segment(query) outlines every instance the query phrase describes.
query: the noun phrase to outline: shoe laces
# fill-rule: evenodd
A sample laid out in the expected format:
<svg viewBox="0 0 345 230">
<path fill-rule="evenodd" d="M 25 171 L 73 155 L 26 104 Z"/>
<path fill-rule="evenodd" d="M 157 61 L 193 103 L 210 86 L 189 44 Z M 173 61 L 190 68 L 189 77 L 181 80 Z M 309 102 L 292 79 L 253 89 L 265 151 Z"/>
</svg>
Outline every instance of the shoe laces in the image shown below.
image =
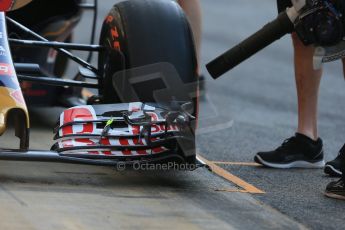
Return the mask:
<svg viewBox="0 0 345 230">
<path fill-rule="evenodd" d="M 285 139 L 283 143 L 282 142 L 281 146 L 278 147 L 277 150 L 283 150 L 290 147 L 291 146 L 293 146 L 297 140 L 296 137 L 290 137 L 292 138 Z"/>
</svg>

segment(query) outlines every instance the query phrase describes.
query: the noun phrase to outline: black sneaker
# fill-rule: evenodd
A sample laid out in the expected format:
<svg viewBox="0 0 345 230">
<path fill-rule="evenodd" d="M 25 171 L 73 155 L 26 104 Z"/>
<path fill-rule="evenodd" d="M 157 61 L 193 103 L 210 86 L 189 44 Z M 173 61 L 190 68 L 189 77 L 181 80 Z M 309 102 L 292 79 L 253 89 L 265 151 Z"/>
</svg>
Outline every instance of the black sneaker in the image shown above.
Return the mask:
<svg viewBox="0 0 345 230">
<path fill-rule="evenodd" d="M 342 176 L 342 173 L 340 169 L 341 167 L 341 162 L 344 161 L 345 161 L 345 143 L 344 145 L 339 152 L 338 156 L 333 160 L 326 163 L 324 170 L 325 173 L 331 176 L 339 177 Z"/>
<path fill-rule="evenodd" d="M 296 133 L 295 136 L 285 140 L 283 144 L 274 151 L 266 152 L 260 152 L 255 156 L 254 160 L 258 163 L 268 167 L 285 169 L 290 168 L 322 168 L 325 164 L 323 154 L 323 146 L 322 141 L 320 138 L 316 141 L 313 140 L 306 136 L 302 134 Z"/>
<path fill-rule="evenodd" d="M 326 196 L 332 198 L 345 200 L 345 183 L 343 178 L 341 178 L 341 179 L 335 182 L 332 182 L 328 184 L 326 189 L 325 194 Z"/>
</svg>

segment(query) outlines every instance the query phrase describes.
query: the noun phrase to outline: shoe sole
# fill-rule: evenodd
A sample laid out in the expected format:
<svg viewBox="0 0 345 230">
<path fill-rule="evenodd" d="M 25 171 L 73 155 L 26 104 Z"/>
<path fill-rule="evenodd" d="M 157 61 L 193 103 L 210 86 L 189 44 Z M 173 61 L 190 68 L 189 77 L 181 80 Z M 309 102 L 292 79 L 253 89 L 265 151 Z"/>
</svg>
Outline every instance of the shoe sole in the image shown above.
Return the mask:
<svg viewBox="0 0 345 230">
<path fill-rule="evenodd" d="M 327 192 L 325 192 L 324 195 L 330 198 L 342 200 L 345 200 L 345 196 L 338 195 L 333 193 Z"/>
<path fill-rule="evenodd" d="M 317 169 L 322 168 L 325 166 L 325 162 L 324 160 L 317 162 L 313 163 L 305 161 L 297 161 L 286 164 L 280 164 L 267 162 L 263 160 L 260 156 L 255 156 L 255 162 L 256 162 L 263 165 L 268 167 L 281 169 L 298 168 L 304 168 Z"/>
<path fill-rule="evenodd" d="M 325 174 L 328 174 L 329 176 L 336 177 L 340 177 L 342 176 L 342 172 L 336 169 L 332 166 L 330 165 L 326 165 L 324 169 Z"/>
</svg>

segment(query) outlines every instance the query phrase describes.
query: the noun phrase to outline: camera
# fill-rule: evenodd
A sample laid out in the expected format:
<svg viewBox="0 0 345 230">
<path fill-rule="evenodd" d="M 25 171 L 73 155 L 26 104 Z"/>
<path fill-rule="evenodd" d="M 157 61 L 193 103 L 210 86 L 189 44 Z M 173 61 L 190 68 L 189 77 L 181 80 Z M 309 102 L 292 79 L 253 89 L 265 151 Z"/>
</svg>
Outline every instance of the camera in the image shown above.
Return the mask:
<svg viewBox="0 0 345 230">
<path fill-rule="evenodd" d="M 276 19 L 268 23 L 261 29 L 237 45 L 227 51 L 210 62 L 206 66 L 208 71 L 215 80 L 228 71 L 241 63 L 259 51 L 285 35 L 292 32 L 296 32 L 302 42 L 306 45 L 314 45 L 320 48 L 316 56 L 314 55 L 315 67 L 322 65 L 322 63 L 345 57 L 345 42 L 344 38 L 345 34 L 345 0 L 292 0 L 293 6 L 284 12 L 280 13 Z"/>
<path fill-rule="evenodd" d="M 340 42 L 343 38 L 345 34 L 344 28 L 342 6 L 342 0 L 333 1 L 327 0 L 307 0 L 305 7 L 301 11 L 300 15 L 299 15 L 294 23 L 295 31 L 301 40 L 305 45 L 309 45 L 313 44 L 319 46 L 332 46 Z"/>
</svg>

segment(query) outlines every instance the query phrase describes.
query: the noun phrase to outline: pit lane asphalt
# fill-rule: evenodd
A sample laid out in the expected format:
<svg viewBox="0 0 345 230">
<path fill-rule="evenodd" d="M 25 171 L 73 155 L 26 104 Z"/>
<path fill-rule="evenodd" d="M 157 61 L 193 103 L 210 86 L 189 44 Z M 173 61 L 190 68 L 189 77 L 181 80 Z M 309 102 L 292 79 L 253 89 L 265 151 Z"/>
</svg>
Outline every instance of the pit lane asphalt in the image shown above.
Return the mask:
<svg viewBox="0 0 345 230">
<path fill-rule="evenodd" d="M 199 136 L 199 147 L 208 159 L 220 161 L 241 162 L 252 162 L 254 154 L 258 151 L 270 150 L 278 146 L 284 139 L 293 135 L 297 121 L 296 93 L 292 67 L 293 61 L 291 40 L 288 35 L 238 67 L 215 82 L 208 77 L 207 92 L 213 108 L 217 108 L 219 114 L 225 114 L 233 123 L 232 127 Z M 233 166 L 223 166 L 229 171 L 266 192 L 264 195 L 254 195 L 255 198 L 287 215 L 308 227 L 315 229 L 342 229 L 345 216 L 343 210 L 345 206 L 344 202 L 328 199 L 323 196 L 325 185 L 333 179 L 326 177 L 321 170 L 275 170 L 255 167 Z M 276 4 L 274 0 L 264 0 L 256 3 L 250 0 L 226 0 L 208 1 L 204 0 L 204 40 L 203 61 L 207 62 L 228 48 L 236 44 L 261 27 L 276 15 Z M 345 128 L 344 112 L 345 86 L 340 62 L 336 62 L 326 65 L 320 91 L 319 118 L 319 127 L 320 135 L 324 141 L 324 147 L 327 160 L 334 158 L 345 140 L 344 132 Z M 203 106 L 205 110 L 211 106 Z"/>
<path fill-rule="evenodd" d="M 60 164 L 50 163 L 14 162 L 0 162 L 0 214 L 1 218 L 0 229 L 125 229 L 307 229 L 297 222 L 246 194 L 238 192 L 228 192 L 239 190 L 235 185 L 212 174 L 204 167 L 192 172 L 172 171 L 168 172 L 146 171 L 120 171 L 107 167 Z M 32 147 L 36 149 L 47 149 L 53 143 L 51 139 L 51 128 L 55 123 L 55 119 L 62 109 L 55 109 L 37 109 L 31 110 L 33 128 L 32 139 Z M 14 142 L 12 129 L 1 139 L 0 146 L 6 146 Z"/>
<path fill-rule="evenodd" d="M 151 172 L 116 172 L 110 168 L 55 164 L 0 162 L 0 197 L 1 229 L 19 228 L 26 229 L 162 229 L 227 229 L 231 228 L 244 229 L 295 229 L 302 228 L 325 229 L 342 229 L 345 215 L 342 211 L 345 203 L 324 198 L 322 194 L 325 186 L 331 179 L 324 176 L 321 170 L 272 170 L 250 166 L 221 166 L 267 193 L 259 195 L 214 191 L 238 189 L 235 185 L 217 177 L 202 169 L 192 172 L 155 173 Z M 229 162 L 251 162 L 255 151 L 274 148 L 285 138 L 293 134 L 296 121 L 296 101 L 292 65 L 292 54 L 290 38 L 286 37 L 246 62 L 219 80 L 213 81 L 207 75 L 207 101 L 202 102 L 201 109 L 205 115 L 209 108 L 216 109 L 222 116 L 224 128 L 211 133 L 201 133 L 198 138 L 198 146 L 203 156 L 210 160 Z M 275 0 L 263 0 L 259 2 L 248 0 L 203 0 L 204 22 L 203 49 L 202 60 L 204 64 L 259 28 L 266 22 L 276 16 Z M 344 86 L 339 63 L 333 63 L 327 66 L 321 88 L 320 103 L 320 132 L 325 144 L 326 159 L 332 159 L 344 141 L 344 127 L 343 116 Z M 32 147 L 41 149 L 50 147 L 52 134 L 51 130 L 61 109 L 49 110 L 45 109 L 33 112 Z M 87 43 L 86 34 L 90 31 L 90 18 L 84 18 L 76 33 L 76 41 Z M 111 5 L 110 1 L 102 1 L 99 24 Z M 6 136 L 1 143 L 12 144 L 12 139 Z M 205 126 L 206 121 L 201 121 L 201 129 Z"/>
</svg>

